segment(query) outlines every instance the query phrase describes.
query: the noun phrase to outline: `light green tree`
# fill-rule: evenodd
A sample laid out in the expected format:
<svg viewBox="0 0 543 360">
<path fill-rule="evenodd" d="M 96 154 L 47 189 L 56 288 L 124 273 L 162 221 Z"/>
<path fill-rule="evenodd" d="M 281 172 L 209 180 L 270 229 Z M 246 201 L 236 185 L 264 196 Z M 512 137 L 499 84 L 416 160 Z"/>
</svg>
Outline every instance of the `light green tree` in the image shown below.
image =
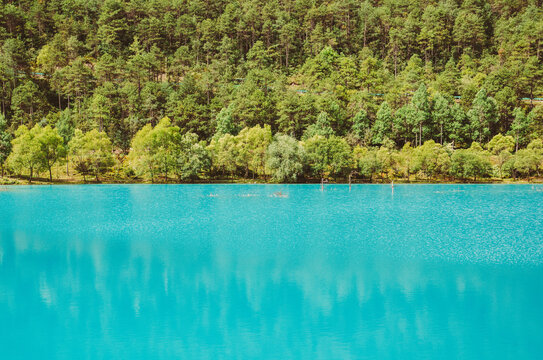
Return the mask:
<svg viewBox="0 0 543 360">
<path fill-rule="evenodd" d="M 496 164 L 500 178 L 504 177 L 503 176 L 503 167 L 506 162 L 511 158 L 513 150 L 515 146 L 515 141 L 512 136 L 504 136 L 501 134 L 496 134 L 486 146 L 486 148 L 490 151 L 491 155 L 491 160 Z"/>
<path fill-rule="evenodd" d="M 237 169 L 237 137 L 227 133 L 218 138 L 214 137 L 208 147 L 208 149 L 211 155 L 213 168 L 215 168 L 224 174 L 229 173 L 232 177 Z"/>
<path fill-rule="evenodd" d="M 176 153 L 175 173 L 176 173 L 179 180 L 196 179 L 211 168 L 211 158 L 208 150 L 203 142 L 199 142 L 197 134 L 191 133 L 186 133 L 180 137 L 180 143 Z"/>
<path fill-rule="evenodd" d="M 395 157 L 395 161 L 398 171 L 401 175 L 406 177 L 409 182 L 410 176 L 413 171 L 413 166 L 414 160 L 413 155 L 414 149 L 408 141 L 402 148 L 398 153 L 397 151 Z"/>
<path fill-rule="evenodd" d="M 352 155 L 350 147 L 344 139 L 336 136 L 325 137 L 320 135 L 315 136 L 303 142 L 303 145 L 308 157 L 308 161 L 314 175 L 323 178 L 329 176 L 335 177 L 344 175 L 352 168 Z"/>
<path fill-rule="evenodd" d="M 41 130 L 38 125 L 29 130 L 25 125 L 21 125 L 15 132 L 15 137 L 12 142 L 13 149 L 7 160 L 8 165 L 12 169 L 20 174 L 25 170 L 28 170 L 29 174 L 29 182 L 32 182 L 34 171 L 38 171 L 42 170 L 42 165 L 43 163 L 40 158 L 40 145 L 36 138 Z"/>
<path fill-rule="evenodd" d="M 159 168 L 160 173 L 164 175 L 166 181 L 168 181 L 168 175 L 175 168 L 176 160 L 176 151 L 179 147 L 180 139 L 180 131 L 179 127 L 171 125 L 170 118 L 164 118 L 156 125 L 151 133 L 150 144 Z"/>
<path fill-rule="evenodd" d="M 533 139 L 528 145 L 526 149 L 522 149 L 518 151 L 508 160 L 504 166 L 506 170 L 512 173 L 515 178 L 519 175 L 524 177 L 528 177 L 535 173 L 539 176 L 543 165 L 543 143 L 541 139 Z"/>
<path fill-rule="evenodd" d="M 477 142 L 473 142 L 471 147 L 467 149 L 461 149 L 457 150 L 452 154 L 451 159 L 450 173 L 454 177 L 462 179 L 466 179 L 473 178 L 473 181 L 477 181 L 477 178 L 483 178 L 491 175 L 492 171 L 492 166 L 488 154 L 484 152 L 481 146 Z"/>
<path fill-rule="evenodd" d="M 420 172 L 426 176 L 427 178 L 447 174 L 450 164 L 450 158 L 446 148 L 436 143 L 432 140 L 424 141 L 424 144 L 414 149 L 413 154 L 413 171 Z"/>
<path fill-rule="evenodd" d="M 382 178 L 388 177 L 393 174 L 393 170 L 394 158 L 395 151 L 391 145 L 387 144 L 383 144 L 377 151 L 377 158 L 381 165 L 381 172 Z M 389 140 L 390 144 L 393 141 Z"/>
<path fill-rule="evenodd" d="M 112 151 L 112 145 L 110 139 L 106 134 L 95 129 L 85 133 L 76 128 L 73 138 L 68 144 L 69 152 L 74 161 L 76 171 L 83 175 L 85 182 L 87 175 L 91 174 L 95 176 L 96 181 L 100 181 L 99 176 L 104 174 L 111 170 L 115 162 Z"/>
<path fill-rule="evenodd" d="M 381 173 L 383 168 L 382 164 L 379 159 L 377 155 L 379 149 L 373 148 L 369 148 L 357 146 L 353 151 L 353 156 L 356 168 L 359 174 L 360 175 L 368 179 L 372 182 L 374 175 Z"/>
<path fill-rule="evenodd" d="M 543 166 L 543 140 L 542 140 L 538 138 L 533 140 L 528 144 L 527 149 L 532 151 L 534 153 L 538 160 L 538 164 L 536 170 L 536 171 L 539 177 L 541 175 L 540 171 L 542 170 Z"/>
<path fill-rule="evenodd" d="M 150 177 L 153 183 L 158 175 L 164 175 L 165 181 L 168 181 L 168 174 L 174 170 L 177 161 L 176 157 L 176 153 L 179 146 L 180 136 L 180 132 L 178 126 L 172 126 L 169 118 L 165 117 L 153 128 L 149 123 L 137 133 L 132 141 L 131 150 L 129 154 L 129 163 L 137 174 Z"/>
<path fill-rule="evenodd" d="M 305 151 L 301 144 L 294 138 L 287 135 L 280 134 L 276 134 L 268 148 L 266 154 L 266 166 L 275 181 L 280 182 L 295 182 L 303 172 L 306 156 Z"/>
<path fill-rule="evenodd" d="M 542 157 L 537 152 L 532 149 L 521 149 L 515 153 L 515 154 L 505 166 L 508 170 L 512 171 L 515 178 L 519 175 L 523 177 L 528 177 L 537 172 L 538 172 L 541 165 L 541 161 Z"/>
<path fill-rule="evenodd" d="M 250 170 L 254 175 L 265 175 L 265 159 L 267 147 L 272 142 L 272 136 L 271 129 L 267 124 L 263 127 L 257 126 L 242 129 L 238 135 L 236 136 L 237 140 L 236 144 L 237 148 L 237 162 L 239 166 L 245 169 L 245 177 L 247 177 Z"/>
<path fill-rule="evenodd" d="M 52 181 L 52 167 L 66 157 L 66 148 L 64 144 L 64 139 L 59 134 L 56 128 L 53 128 L 48 125 L 42 128 L 38 124 L 35 127 L 39 126 L 36 135 L 35 140 L 38 144 L 39 148 L 39 159 L 44 169 L 48 170 L 49 174 L 49 181 Z"/>
</svg>

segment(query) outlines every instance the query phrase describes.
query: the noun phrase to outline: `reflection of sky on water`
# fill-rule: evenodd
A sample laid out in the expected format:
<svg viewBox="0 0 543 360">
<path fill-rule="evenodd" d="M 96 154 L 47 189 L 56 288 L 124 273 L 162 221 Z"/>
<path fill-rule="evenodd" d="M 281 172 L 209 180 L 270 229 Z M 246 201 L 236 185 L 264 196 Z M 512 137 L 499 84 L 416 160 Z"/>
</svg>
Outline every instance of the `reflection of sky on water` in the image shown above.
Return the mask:
<svg viewBox="0 0 543 360">
<path fill-rule="evenodd" d="M 452 203 L 448 209 L 439 209 L 440 198 L 428 205 L 431 191 L 421 187 L 406 195 L 397 186 L 394 201 L 404 196 L 413 206 L 396 205 L 385 193 L 351 195 L 356 202 L 340 191 L 306 197 L 311 188 L 283 187 L 290 193 L 289 199 L 243 198 L 234 196 L 242 187 L 214 187 L 213 191 L 222 197 L 208 198 L 206 187 L 168 188 L 164 194 L 151 187 L 114 187 L 114 195 L 105 187 L 95 192 L 77 187 L 66 188 L 70 200 L 60 199 L 61 190 L 26 198 L 0 197 L 0 291 L 0 345 L 6 358 L 127 358 L 134 359 L 173 358 L 298 358 L 309 359 L 504 358 L 541 359 L 543 334 L 543 274 L 541 264 L 541 227 L 534 229 L 526 225 L 541 215 L 532 203 L 523 203 L 524 194 L 500 189 L 478 194 L 469 191 L 450 195 Z M 534 235 L 512 254 L 500 254 L 508 243 L 521 241 L 501 232 L 516 226 L 524 233 Z M 498 191 L 500 205 L 488 211 L 493 191 Z M 517 215 L 532 208 L 533 213 L 520 219 L 509 213 L 514 203 Z M 453 228 L 459 241 L 453 242 L 447 231 Z M 487 220 L 464 218 L 472 213 Z M 166 204 L 165 199 L 179 199 L 175 204 Z M 461 202 L 470 200 L 470 206 L 462 207 Z M 516 224 L 502 223 L 503 218 Z"/>
</svg>

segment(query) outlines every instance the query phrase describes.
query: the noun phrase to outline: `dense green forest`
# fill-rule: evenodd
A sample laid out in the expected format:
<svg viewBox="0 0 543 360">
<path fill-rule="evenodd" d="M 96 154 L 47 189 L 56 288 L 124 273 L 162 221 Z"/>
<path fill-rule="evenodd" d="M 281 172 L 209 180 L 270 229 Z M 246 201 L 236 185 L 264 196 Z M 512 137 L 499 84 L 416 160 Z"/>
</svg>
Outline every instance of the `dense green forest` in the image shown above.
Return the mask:
<svg viewBox="0 0 543 360">
<path fill-rule="evenodd" d="M 542 0 L 444 0 L 440 1 L 262 0 L 23 0 L 2 2 L 0 6 L 0 162 L 2 174 L 31 177 L 45 173 L 52 179 L 68 161 L 65 178 L 77 174 L 85 178 L 127 180 L 148 179 L 153 181 L 240 178 L 286 181 L 356 177 L 366 179 L 466 179 L 539 176 L 543 166 L 543 15 Z"/>
</svg>

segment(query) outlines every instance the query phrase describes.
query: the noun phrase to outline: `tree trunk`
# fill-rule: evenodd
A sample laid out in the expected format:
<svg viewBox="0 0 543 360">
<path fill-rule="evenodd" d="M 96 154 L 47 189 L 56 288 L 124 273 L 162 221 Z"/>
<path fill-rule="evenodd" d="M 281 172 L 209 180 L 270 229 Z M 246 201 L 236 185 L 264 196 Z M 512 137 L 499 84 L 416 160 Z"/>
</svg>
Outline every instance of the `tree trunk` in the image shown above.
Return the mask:
<svg viewBox="0 0 543 360">
<path fill-rule="evenodd" d="M 394 49 L 394 76 L 396 79 L 397 75 L 397 48 L 395 44 Z"/>
<path fill-rule="evenodd" d="M 29 183 L 32 183 L 33 169 L 31 166 L 30 170 L 30 174 Z"/>
<path fill-rule="evenodd" d="M 47 169 L 49 169 L 49 179 L 51 183 L 52 181 L 52 168 L 51 166 Z"/>
<path fill-rule="evenodd" d="M 367 26 L 367 21 L 364 22 L 363 40 L 363 47 L 366 47 L 366 42 Z"/>
<path fill-rule="evenodd" d="M 288 70 L 289 62 L 289 44 L 287 44 L 286 47 L 286 54 L 285 61 L 286 67 Z"/>
</svg>

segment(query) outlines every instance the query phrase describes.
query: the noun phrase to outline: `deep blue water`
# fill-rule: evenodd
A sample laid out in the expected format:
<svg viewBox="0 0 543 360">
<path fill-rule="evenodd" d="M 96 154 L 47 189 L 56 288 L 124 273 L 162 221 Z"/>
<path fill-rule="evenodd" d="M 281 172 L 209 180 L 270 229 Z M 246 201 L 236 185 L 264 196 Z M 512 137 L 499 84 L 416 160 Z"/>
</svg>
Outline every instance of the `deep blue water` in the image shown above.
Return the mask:
<svg viewBox="0 0 543 360">
<path fill-rule="evenodd" d="M 99 186 L 10 187 L 0 190 L 0 359 L 453 359 L 543 359 L 543 193 L 530 185 L 396 185 L 393 194 L 389 185 L 365 185 L 328 185 L 323 193 L 318 185 L 140 185 L 124 186 L 105 185 Z M 278 190 L 289 197 L 271 197 Z"/>
</svg>

